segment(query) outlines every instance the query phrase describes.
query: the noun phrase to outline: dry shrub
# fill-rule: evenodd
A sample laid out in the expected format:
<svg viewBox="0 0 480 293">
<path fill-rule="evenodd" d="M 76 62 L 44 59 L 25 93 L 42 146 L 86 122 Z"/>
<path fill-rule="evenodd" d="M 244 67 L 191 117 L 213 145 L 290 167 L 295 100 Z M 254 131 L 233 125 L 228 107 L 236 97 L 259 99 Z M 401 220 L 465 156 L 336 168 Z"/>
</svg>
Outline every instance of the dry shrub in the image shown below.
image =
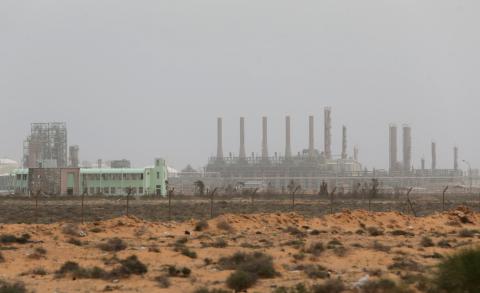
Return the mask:
<svg viewBox="0 0 480 293">
<path fill-rule="evenodd" d="M 385 245 L 380 242 L 375 240 L 373 244 L 373 249 L 377 251 L 388 252 L 390 252 L 391 248 L 390 246 Z"/>
<path fill-rule="evenodd" d="M 0 293 L 27 293 L 27 290 L 23 282 L 20 282 L 10 283 L 6 281 L 0 279 Z"/>
<path fill-rule="evenodd" d="M 1 235 L 0 236 L 0 243 L 5 244 L 13 244 L 11 243 L 25 244 L 29 242 L 31 237 L 29 234 L 24 234 L 19 237 L 14 236 L 16 235 L 8 234 L 3 234 Z"/>
<path fill-rule="evenodd" d="M 423 247 L 430 247 L 434 246 L 434 243 L 432 239 L 426 236 L 425 236 L 423 237 L 422 238 L 420 244 Z"/>
<path fill-rule="evenodd" d="M 175 277 L 186 278 L 190 276 L 191 274 L 191 269 L 187 267 L 183 267 L 177 268 L 177 267 L 173 265 L 169 265 L 171 266 L 168 266 L 168 275 L 171 277 Z"/>
<path fill-rule="evenodd" d="M 363 293 L 412 293 L 416 292 L 403 285 L 398 285 L 393 281 L 389 279 L 381 279 L 379 280 L 373 280 L 369 281 L 364 285 L 362 286 L 361 291 Z"/>
<path fill-rule="evenodd" d="M 217 223 L 217 228 L 221 230 L 223 230 L 229 232 L 233 232 L 234 230 L 233 226 L 230 224 L 225 220 L 222 220 Z"/>
<path fill-rule="evenodd" d="M 161 275 L 156 277 L 155 276 L 155 280 L 158 284 L 160 288 L 169 288 L 171 284 L 169 277 L 165 275 Z"/>
<path fill-rule="evenodd" d="M 208 222 L 206 220 L 202 220 L 202 221 L 197 222 L 195 226 L 194 231 L 198 231 L 197 232 L 206 230 L 209 226 Z"/>
<path fill-rule="evenodd" d="M 235 292 L 240 292 L 245 290 L 251 287 L 257 282 L 258 278 L 256 275 L 251 273 L 240 270 L 238 270 L 234 272 L 227 278 L 226 283 L 229 288 L 235 290 Z"/>
<path fill-rule="evenodd" d="M 313 242 L 315 243 L 311 243 L 308 247 L 304 249 L 304 252 L 309 253 L 317 257 L 321 255 L 321 253 L 325 250 L 324 246 L 322 242 Z"/>
<path fill-rule="evenodd" d="M 374 226 L 367 228 L 367 232 L 368 232 L 370 236 L 379 236 L 384 235 L 384 231 L 381 229 L 377 227 L 372 227 Z"/>
<path fill-rule="evenodd" d="M 68 224 L 63 225 L 62 229 L 62 233 L 63 233 L 70 236 L 81 237 L 85 237 L 86 235 L 86 233 L 75 224 L 70 223 L 66 223 Z"/>
<path fill-rule="evenodd" d="M 103 243 L 99 244 L 98 246 L 101 250 L 109 252 L 116 252 L 121 251 L 126 249 L 127 247 L 126 243 L 121 239 L 117 237 L 113 238 L 108 239 L 105 243 Z"/>
<path fill-rule="evenodd" d="M 327 269 L 324 267 L 320 265 L 308 264 L 309 265 L 305 265 L 303 269 L 304 272 L 309 278 L 314 279 L 324 279 L 329 278 L 330 275 Z"/>
</svg>

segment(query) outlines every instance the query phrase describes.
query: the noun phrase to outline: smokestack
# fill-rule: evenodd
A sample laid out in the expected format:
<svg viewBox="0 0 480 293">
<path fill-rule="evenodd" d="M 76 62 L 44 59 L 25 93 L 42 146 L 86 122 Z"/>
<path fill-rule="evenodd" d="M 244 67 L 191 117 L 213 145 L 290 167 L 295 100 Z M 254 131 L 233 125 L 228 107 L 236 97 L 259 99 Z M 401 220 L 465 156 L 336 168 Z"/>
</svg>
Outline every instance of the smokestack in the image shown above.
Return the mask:
<svg viewBox="0 0 480 293">
<path fill-rule="evenodd" d="M 389 129 L 389 169 L 390 173 L 396 171 L 397 163 L 397 126 L 394 124 L 390 124 Z"/>
<path fill-rule="evenodd" d="M 223 160 L 223 141 L 222 134 L 223 136 L 222 123 L 222 118 L 218 117 L 220 118 L 217 118 L 217 160 Z"/>
<path fill-rule="evenodd" d="M 457 171 L 458 169 L 458 148 L 456 145 L 454 148 L 454 170 Z"/>
<path fill-rule="evenodd" d="M 79 166 L 79 149 L 78 145 L 74 145 L 69 147 L 69 153 L 70 163 L 70 167 L 78 168 Z"/>
<path fill-rule="evenodd" d="M 404 125 L 403 128 L 403 168 L 405 173 L 409 173 L 411 170 L 411 164 L 412 166 L 411 159 L 412 152 L 411 139 L 411 127 L 407 125 Z"/>
<path fill-rule="evenodd" d="M 310 159 L 312 159 L 314 156 L 315 149 L 314 144 L 314 116 L 309 116 L 309 143 L 308 154 Z"/>
<path fill-rule="evenodd" d="M 239 158 L 240 160 L 244 160 L 246 159 L 245 142 L 245 119 L 244 117 L 240 117 L 240 145 Z"/>
<path fill-rule="evenodd" d="M 331 146 L 331 108 L 327 106 L 324 110 L 324 151 L 326 159 L 332 159 Z"/>
<path fill-rule="evenodd" d="M 354 160 L 358 162 L 358 155 L 359 151 L 357 146 L 354 146 Z"/>
<path fill-rule="evenodd" d="M 348 159 L 347 158 L 347 130 L 346 126 L 343 126 L 342 129 L 342 151 L 341 158 L 344 160 Z"/>
<path fill-rule="evenodd" d="M 434 142 L 432 142 L 431 147 L 432 163 L 431 161 L 432 166 L 431 167 L 432 171 L 435 170 L 436 170 L 436 163 L 437 159 L 436 152 L 436 143 Z"/>
<path fill-rule="evenodd" d="M 291 148 L 291 137 L 290 120 L 290 116 L 286 116 L 285 119 L 285 132 L 286 130 L 285 136 L 286 140 L 285 145 L 285 159 L 291 159 L 292 155 Z"/>
<path fill-rule="evenodd" d="M 267 117 L 262 117 L 262 159 L 263 161 L 267 161 L 268 159 L 268 152 L 267 133 Z"/>
<path fill-rule="evenodd" d="M 424 171 L 425 169 L 425 158 L 422 157 L 421 162 L 421 170 Z"/>
<path fill-rule="evenodd" d="M 102 159 L 98 159 L 97 164 L 98 168 L 102 168 Z"/>
</svg>

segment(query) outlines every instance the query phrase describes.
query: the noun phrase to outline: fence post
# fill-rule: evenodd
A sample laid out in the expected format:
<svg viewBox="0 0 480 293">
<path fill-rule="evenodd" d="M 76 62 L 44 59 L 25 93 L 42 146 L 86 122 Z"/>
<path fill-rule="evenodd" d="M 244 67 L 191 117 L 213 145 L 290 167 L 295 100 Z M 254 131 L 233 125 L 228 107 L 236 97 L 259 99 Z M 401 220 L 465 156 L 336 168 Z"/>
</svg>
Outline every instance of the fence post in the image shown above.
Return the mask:
<svg viewBox="0 0 480 293">
<path fill-rule="evenodd" d="M 129 217 L 129 198 L 132 188 L 127 188 L 127 192 L 126 205 L 126 217 Z"/>
<path fill-rule="evenodd" d="M 333 207 L 334 195 L 336 191 L 336 187 L 335 186 L 330 194 L 330 214 L 333 214 Z"/>
<path fill-rule="evenodd" d="M 214 200 L 213 201 L 214 197 L 215 192 L 216 194 L 217 188 L 216 188 L 211 192 L 210 201 L 210 218 L 213 218 L 213 214 L 214 214 L 213 210 Z"/>
<path fill-rule="evenodd" d="M 445 194 L 449 187 L 448 185 L 444 188 L 442 196 L 442 211 L 445 211 Z"/>
<path fill-rule="evenodd" d="M 40 191 L 39 189 L 36 193 L 35 198 L 35 223 L 38 224 L 38 197 L 40 193 Z"/>
<path fill-rule="evenodd" d="M 84 224 L 84 198 L 85 192 L 82 192 L 81 201 L 81 223 Z"/>
<path fill-rule="evenodd" d="M 168 193 L 168 218 L 170 222 L 171 220 L 171 200 L 172 194 L 174 190 L 173 188 L 167 191 Z"/>
<path fill-rule="evenodd" d="M 407 193 L 407 202 L 411 210 L 415 217 L 417 217 L 416 211 L 414 209 L 413 205 L 410 200 L 410 196 L 409 198 L 411 191 L 413 190 L 413 186 L 412 188 L 411 186 Z"/>
</svg>

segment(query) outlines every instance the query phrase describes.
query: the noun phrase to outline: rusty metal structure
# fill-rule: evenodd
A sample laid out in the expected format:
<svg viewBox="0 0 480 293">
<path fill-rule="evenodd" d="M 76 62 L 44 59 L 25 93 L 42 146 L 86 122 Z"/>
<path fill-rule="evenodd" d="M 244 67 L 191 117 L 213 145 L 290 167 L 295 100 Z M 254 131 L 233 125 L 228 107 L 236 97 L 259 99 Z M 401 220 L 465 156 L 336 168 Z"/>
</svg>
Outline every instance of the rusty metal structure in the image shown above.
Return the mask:
<svg viewBox="0 0 480 293">
<path fill-rule="evenodd" d="M 31 123 L 31 132 L 24 142 L 23 164 L 25 168 L 51 167 L 56 168 L 56 167 L 60 168 L 67 167 L 68 163 L 67 156 L 67 130 L 66 123 L 62 122 L 54 122 L 50 123 Z"/>
</svg>

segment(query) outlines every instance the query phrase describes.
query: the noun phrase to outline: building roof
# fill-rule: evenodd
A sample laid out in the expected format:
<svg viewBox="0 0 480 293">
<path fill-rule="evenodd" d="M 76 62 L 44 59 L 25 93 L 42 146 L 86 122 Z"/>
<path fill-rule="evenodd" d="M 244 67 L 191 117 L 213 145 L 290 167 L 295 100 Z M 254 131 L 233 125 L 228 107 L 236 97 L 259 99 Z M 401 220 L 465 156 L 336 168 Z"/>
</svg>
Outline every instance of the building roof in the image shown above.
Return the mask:
<svg viewBox="0 0 480 293">
<path fill-rule="evenodd" d="M 80 171 L 81 174 L 130 174 L 134 173 L 138 174 L 142 174 L 145 172 L 145 168 L 81 168 Z"/>
</svg>

